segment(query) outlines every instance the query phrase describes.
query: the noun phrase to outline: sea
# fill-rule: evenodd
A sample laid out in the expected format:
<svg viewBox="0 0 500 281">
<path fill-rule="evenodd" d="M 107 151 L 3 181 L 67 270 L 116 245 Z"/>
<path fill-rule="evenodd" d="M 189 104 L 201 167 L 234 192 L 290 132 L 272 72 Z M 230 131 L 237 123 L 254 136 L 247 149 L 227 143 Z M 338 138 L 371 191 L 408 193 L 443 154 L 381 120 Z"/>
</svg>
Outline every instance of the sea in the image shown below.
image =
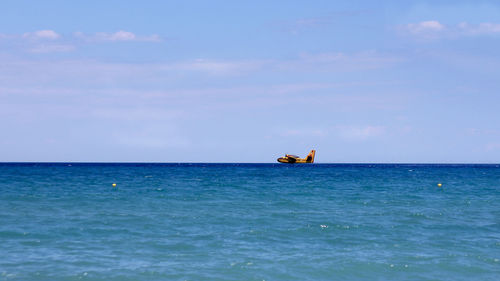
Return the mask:
<svg viewBox="0 0 500 281">
<path fill-rule="evenodd" d="M 295 165 L 280 164 L 98 163 L 0 163 L 0 280 L 275 280 L 500 280 L 500 165 L 356 164 L 317 164 Z"/>
</svg>

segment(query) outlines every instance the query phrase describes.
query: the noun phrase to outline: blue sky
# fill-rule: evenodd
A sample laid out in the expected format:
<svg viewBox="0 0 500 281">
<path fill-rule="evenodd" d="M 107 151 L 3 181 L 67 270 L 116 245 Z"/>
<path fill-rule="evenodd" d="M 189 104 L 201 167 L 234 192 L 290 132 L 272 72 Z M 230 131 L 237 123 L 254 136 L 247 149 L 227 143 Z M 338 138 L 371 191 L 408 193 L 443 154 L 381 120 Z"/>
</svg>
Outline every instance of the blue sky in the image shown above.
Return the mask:
<svg viewBox="0 0 500 281">
<path fill-rule="evenodd" d="M 317 149 L 317 163 L 354 162 L 498 163 L 500 158 L 500 51 L 500 3 L 496 1 L 262 1 L 73 1 L 3 1 L 0 12 L 0 161 L 118 161 L 161 162 L 272 162 L 284 153 L 304 155 L 311 149 Z"/>
</svg>

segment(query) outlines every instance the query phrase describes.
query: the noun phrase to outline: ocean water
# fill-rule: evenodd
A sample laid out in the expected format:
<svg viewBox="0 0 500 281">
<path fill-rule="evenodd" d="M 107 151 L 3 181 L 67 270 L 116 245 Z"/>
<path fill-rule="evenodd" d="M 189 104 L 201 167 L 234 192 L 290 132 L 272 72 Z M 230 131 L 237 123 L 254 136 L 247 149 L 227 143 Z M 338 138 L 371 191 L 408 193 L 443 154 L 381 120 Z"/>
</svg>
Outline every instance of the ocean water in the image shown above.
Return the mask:
<svg viewBox="0 0 500 281">
<path fill-rule="evenodd" d="M 14 164 L 0 164 L 0 280 L 500 280 L 500 167 L 496 165 L 358 165 L 210 164 L 38 164 L 34 163 Z"/>
</svg>

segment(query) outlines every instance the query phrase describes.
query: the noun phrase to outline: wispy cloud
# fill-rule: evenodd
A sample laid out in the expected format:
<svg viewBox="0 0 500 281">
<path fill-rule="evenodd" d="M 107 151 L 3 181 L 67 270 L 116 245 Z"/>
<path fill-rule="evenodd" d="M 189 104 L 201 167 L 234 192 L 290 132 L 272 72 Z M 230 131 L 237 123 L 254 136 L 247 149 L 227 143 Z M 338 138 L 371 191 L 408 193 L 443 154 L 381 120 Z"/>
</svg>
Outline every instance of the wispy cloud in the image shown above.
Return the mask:
<svg viewBox="0 0 500 281">
<path fill-rule="evenodd" d="M 74 44 L 68 40 L 67 40 L 60 34 L 53 30 L 39 30 L 32 32 L 28 32 L 21 34 L 0 34 L 0 40 L 6 40 L 3 42 L 9 42 L 11 46 L 15 46 L 16 50 L 20 47 L 19 49 L 26 52 L 33 53 L 46 53 L 65 52 L 69 52 L 75 50 L 76 48 Z"/>
<path fill-rule="evenodd" d="M 309 137 L 307 138 L 316 137 L 335 137 L 346 140 L 351 141 L 362 141 L 381 137 L 385 135 L 387 130 L 385 126 L 380 126 L 368 125 L 364 126 L 346 125 L 337 125 L 337 126 L 321 128 L 311 128 L 293 129 L 281 130 L 277 135 L 280 137 L 293 137 L 300 138 Z"/>
<path fill-rule="evenodd" d="M 278 22 L 277 24 L 280 28 L 281 31 L 289 33 L 295 35 L 299 34 L 311 29 L 316 29 L 329 26 L 345 18 L 350 17 L 354 17 L 364 15 L 372 11 L 366 10 L 353 10 L 351 11 L 343 11 L 331 12 L 323 15 L 312 17 L 307 17 L 299 18 L 294 20 Z"/>
<path fill-rule="evenodd" d="M 148 108 L 140 107 L 139 108 L 133 107 L 122 107 L 118 108 L 109 106 L 102 108 L 92 108 L 88 115 L 101 119 L 123 120 L 132 121 L 147 121 L 151 122 L 162 121 L 171 121 L 184 116 L 183 112 L 179 110 L 165 110 L 164 108 L 146 107 Z M 110 92 L 106 93 L 101 92 L 101 94 L 106 95 L 110 95 Z M 136 93 L 135 96 L 141 96 L 140 94 Z"/>
<path fill-rule="evenodd" d="M 181 69 L 199 71 L 212 74 L 220 74 L 231 75 L 253 71 L 257 71 L 266 69 L 276 71 L 297 71 L 301 72 L 306 71 L 354 71 L 376 69 L 388 67 L 403 61 L 403 59 L 393 55 L 380 53 L 376 51 L 370 50 L 370 51 L 351 53 L 334 52 L 328 53 L 303 53 L 294 58 L 287 60 L 258 60 L 236 61 L 226 61 L 201 59 L 183 62 L 175 66 Z"/>
<path fill-rule="evenodd" d="M 485 146 L 486 151 L 493 151 L 500 150 L 500 142 L 489 142 L 491 143 L 487 143 Z"/>
<path fill-rule="evenodd" d="M 216 79 L 273 72 L 292 73 L 312 73 L 338 71 L 357 71 L 372 70 L 390 66 L 400 62 L 400 58 L 373 52 L 351 54 L 339 53 L 305 54 L 289 60 L 230 60 L 208 59 L 185 60 L 170 62 L 146 63 L 115 63 L 91 60 L 71 59 L 45 61 L 36 60 L 4 59 L 2 63 L 0 82 L 11 83 L 20 83 L 27 86 L 38 85 L 36 78 L 46 84 L 58 84 L 62 81 L 78 81 L 83 85 L 90 86 L 111 84 L 119 86 L 122 82 L 132 81 L 131 84 L 136 85 L 140 84 L 151 89 L 152 85 L 164 85 L 166 81 L 170 81 L 174 85 L 188 81 L 207 78 Z M 332 86 L 329 84 L 319 83 L 298 83 L 276 88 L 269 86 L 268 90 L 278 94 L 308 90 L 315 91 L 323 91 Z M 29 46 L 29 51 L 35 53 L 58 52 L 66 52 L 74 50 L 73 46 L 64 42 L 51 44 L 47 43 Z M 380 104 L 376 101 L 369 101 L 374 104 Z M 262 88 L 255 91 L 262 92 Z M 31 77 L 27 81 L 26 77 Z M 12 77 L 8 79 L 4 77 Z"/>
<path fill-rule="evenodd" d="M 382 68 L 393 65 L 402 61 L 403 59 L 394 55 L 384 54 L 374 51 L 363 51 L 365 52 L 351 53 L 334 52 L 328 53 L 318 53 L 314 54 L 308 53 L 302 53 L 297 59 L 286 61 L 281 61 L 275 64 L 276 68 L 284 70 L 299 70 L 330 71 L 340 70 L 341 71 L 352 71 L 374 69 Z"/>
<path fill-rule="evenodd" d="M 64 36 L 53 30 L 37 30 L 39 31 L 27 32 L 20 34 L 0 34 L 0 39 L 20 40 L 26 40 L 34 42 L 62 40 L 69 41 L 76 39 L 83 40 L 87 42 L 103 42 L 107 41 L 112 42 L 142 41 L 147 42 L 158 42 L 162 41 L 161 37 L 157 34 L 147 35 L 138 35 L 132 32 L 121 30 L 113 33 L 99 32 L 88 34 L 81 32 L 75 32 L 69 36 Z"/>
<path fill-rule="evenodd" d="M 332 17 L 316 17 L 314 18 L 304 18 L 298 19 L 292 22 L 282 24 L 282 29 L 286 32 L 294 35 L 311 28 L 315 28 L 327 25 L 332 23 Z"/>
<path fill-rule="evenodd" d="M 29 52 L 36 53 L 43 53 L 62 52 L 69 52 L 75 50 L 75 46 L 67 44 L 41 44 L 29 49 Z"/>
<path fill-rule="evenodd" d="M 181 136 L 177 136 L 178 132 L 172 133 L 171 132 L 165 133 L 159 133 L 155 130 L 147 130 L 149 131 L 130 133 L 130 131 L 122 132 L 114 132 L 112 136 L 115 143 L 121 145 L 128 147 L 137 148 L 151 148 L 155 149 L 176 148 L 185 148 L 190 145 L 190 141 L 188 138 Z"/>
<path fill-rule="evenodd" d="M 370 125 L 366 126 L 336 126 L 334 129 L 336 134 L 342 138 L 350 140 L 365 140 L 370 138 L 379 137 L 383 135 L 386 131 L 386 128 L 383 126 L 375 126 Z"/>
<path fill-rule="evenodd" d="M 22 37 L 24 38 L 33 39 L 48 39 L 53 40 L 58 39 L 62 36 L 56 32 L 52 30 L 40 30 L 38 31 L 32 32 L 28 32 L 24 33 Z"/>
<path fill-rule="evenodd" d="M 92 34 L 86 34 L 82 32 L 75 32 L 74 37 L 88 41 L 97 42 L 108 41 L 112 42 L 127 41 L 136 41 L 153 42 L 157 42 L 161 41 L 160 35 L 155 34 L 146 36 L 138 35 L 134 33 L 127 31 L 121 30 L 113 33 L 99 32 Z"/>
<path fill-rule="evenodd" d="M 456 38 L 466 36 L 474 36 L 483 35 L 500 34 L 500 23 L 487 23 L 471 24 L 466 22 L 462 22 L 458 24 L 444 24 L 434 20 L 427 21 L 423 21 L 418 23 L 412 23 L 398 26 L 398 30 L 404 34 L 408 34 L 415 37 L 423 39 L 453 38 Z"/>
<path fill-rule="evenodd" d="M 500 130 L 496 129 L 492 129 L 474 128 L 468 128 L 464 130 L 465 134 L 471 136 L 490 136 L 488 137 L 496 136 L 500 136 Z"/>
<path fill-rule="evenodd" d="M 323 129 L 290 129 L 282 131 L 281 131 L 278 136 L 285 137 L 322 137 L 327 135 L 327 131 Z"/>
<path fill-rule="evenodd" d="M 256 60 L 252 61 L 227 61 L 204 59 L 195 59 L 197 60 L 186 61 L 173 64 L 164 68 L 166 68 L 179 70 L 184 71 L 192 71 L 205 73 L 213 75 L 235 75 L 252 71 L 258 70 L 269 62 Z"/>
<path fill-rule="evenodd" d="M 146 36 L 138 35 L 131 32 L 121 30 L 113 33 L 98 32 L 94 34 L 85 34 L 81 32 L 76 32 L 71 36 L 64 36 L 53 30 L 40 30 L 32 32 L 26 32 L 22 34 L 0 34 L 0 40 L 9 40 L 11 44 L 15 44 L 22 46 L 21 50 L 31 53 L 45 53 L 68 52 L 76 50 L 78 45 L 83 43 L 104 42 L 157 42 L 161 41 L 161 37 L 155 34 Z"/>
<path fill-rule="evenodd" d="M 409 32 L 415 34 L 419 34 L 433 32 L 439 32 L 445 30 L 445 26 L 437 21 L 424 21 L 419 23 L 413 24 L 407 24 L 405 27 Z"/>
<path fill-rule="evenodd" d="M 500 34 L 500 23 L 482 23 L 475 25 L 464 22 L 463 22 L 459 24 L 456 27 L 466 35 L 471 35 L 490 34 Z"/>
</svg>

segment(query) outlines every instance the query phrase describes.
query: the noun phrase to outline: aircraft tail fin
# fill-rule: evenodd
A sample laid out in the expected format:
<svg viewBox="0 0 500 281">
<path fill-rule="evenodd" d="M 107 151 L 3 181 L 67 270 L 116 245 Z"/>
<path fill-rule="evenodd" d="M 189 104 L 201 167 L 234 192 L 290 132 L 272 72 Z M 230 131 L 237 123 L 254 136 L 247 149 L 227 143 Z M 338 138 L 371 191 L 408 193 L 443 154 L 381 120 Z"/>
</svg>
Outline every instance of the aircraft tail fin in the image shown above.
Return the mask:
<svg viewBox="0 0 500 281">
<path fill-rule="evenodd" d="M 315 154 L 315 150 L 311 150 L 309 154 L 308 154 L 306 158 L 306 162 L 310 163 L 314 163 Z"/>
</svg>

